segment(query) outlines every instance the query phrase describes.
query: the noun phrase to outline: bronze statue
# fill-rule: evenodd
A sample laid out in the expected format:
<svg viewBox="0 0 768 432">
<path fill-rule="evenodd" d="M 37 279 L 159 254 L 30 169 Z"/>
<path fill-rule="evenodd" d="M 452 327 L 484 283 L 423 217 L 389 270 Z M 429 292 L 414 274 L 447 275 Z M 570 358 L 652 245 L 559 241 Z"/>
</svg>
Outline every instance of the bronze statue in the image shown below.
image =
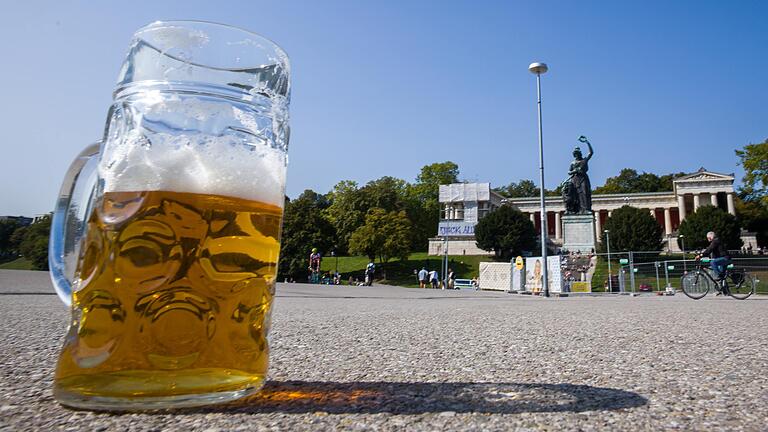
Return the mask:
<svg viewBox="0 0 768 432">
<path fill-rule="evenodd" d="M 562 183 L 562 193 L 564 202 L 566 209 L 566 214 L 587 214 L 591 213 L 591 186 L 589 178 L 587 174 L 588 168 L 588 161 L 593 155 L 593 150 L 591 145 L 585 136 L 580 136 L 578 140 L 582 143 L 586 143 L 589 150 L 587 156 L 583 158 L 581 150 L 577 145 L 573 152 L 574 160 L 570 163 L 569 178 Z"/>
</svg>

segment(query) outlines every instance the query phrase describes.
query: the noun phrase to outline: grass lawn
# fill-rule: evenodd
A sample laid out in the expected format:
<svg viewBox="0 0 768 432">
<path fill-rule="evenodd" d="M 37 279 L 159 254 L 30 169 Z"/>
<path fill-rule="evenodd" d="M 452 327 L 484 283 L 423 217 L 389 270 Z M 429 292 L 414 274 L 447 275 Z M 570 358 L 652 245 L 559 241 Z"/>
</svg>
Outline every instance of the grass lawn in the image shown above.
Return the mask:
<svg viewBox="0 0 768 432">
<path fill-rule="evenodd" d="M 0 269 L 21 270 L 32 270 L 32 266 L 31 262 L 26 259 L 22 257 L 11 261 L 0 264 Z"/>
<path fill-rule="evenodd" d="M 381 282 L 389 284 L 408 287 L 418 287 L 418 280 L 413 270 L 420 270 L 423 266 L 430 270 L 441 270 L 442 256 L 430 256 L 425 252 L 417 252 L 410 255 L 408 259 L 404 261 L 394 260 L 383 264 L 375 262 L 377 271 L 375 276 L 379 278 L 385 274 L 387 279 Z M 452 255 L 449 258 L 449 267 L 453 269 L 457 278 L 470 278 L 478 276 L 479 261 L 493 261 L 493 257 Z M 350 256 L 348 257 L 338 257 L 338 270 L 342 277 L 342 281 L 346 282 L 350 275 L 364 281 L 364 270 L 369 261 L 366 256 Z M 324 271 L 334 271 L 336 267 L 336 257 L 324 257 L 320 268 Z"/>
</svg>

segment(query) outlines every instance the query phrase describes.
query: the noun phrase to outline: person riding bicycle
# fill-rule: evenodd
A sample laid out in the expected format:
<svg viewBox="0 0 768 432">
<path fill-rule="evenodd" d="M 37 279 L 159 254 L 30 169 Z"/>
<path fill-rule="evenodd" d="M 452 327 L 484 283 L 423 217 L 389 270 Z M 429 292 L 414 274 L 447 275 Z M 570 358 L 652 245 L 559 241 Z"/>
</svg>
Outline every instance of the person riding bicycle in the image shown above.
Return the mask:
<svg viewBox="0 0 768 432">
<path fill-rule="evenodd" d="M 704 256 L 710 256 L 710 266 L 716 277 L 716 279 L 721 280 L 725 277 L 725 271 L 730 261 L 730 257 L 728 254 L 725 244 L 716 236 L 715 232 L 711 231 L 707 233 L 707 240 L 711 242 L 708 247 L 699 253 L 696 257 L 697 260 Z"/>
</svg>

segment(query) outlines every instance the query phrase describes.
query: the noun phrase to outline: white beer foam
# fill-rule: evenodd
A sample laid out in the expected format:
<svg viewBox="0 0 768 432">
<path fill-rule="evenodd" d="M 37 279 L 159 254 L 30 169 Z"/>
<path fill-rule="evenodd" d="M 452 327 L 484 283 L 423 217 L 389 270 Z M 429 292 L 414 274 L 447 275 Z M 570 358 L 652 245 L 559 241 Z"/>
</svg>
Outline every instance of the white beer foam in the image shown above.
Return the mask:
<svg viewBox="0 0 768 432">
<path fill-rule="evenodd" d="M 143 128 L 135 127 L 127 132 L 118 132 L 124 125 L 110 125 L 110 136 L 105 143 L 99 167 L 99 173 L 104 182 L 104 192 L 157 191 L 183 192 L 227 196 L 258 201 L 283 207 L 286 164 L 286 153 L 278 146 L 273 147 L 270 140 L 276 139 L 270 129 L 276 126 L 272 120 L 267 127 L 259 128 L 252 115 L 225 103 L 206 102 L 195 98 L 187 99 L 175 97 L 161 98 L 150 94 L 146 97 L 131 104 L 133 118 L 140 117 Z M 161 128 L 186 131 L 182 133 L 157 132 Z M 254 133 L 241 133 L 237 128 Z"/>
<path fill-rule="evenodd" d="M 156 134 L 149 146 L 145 137 L 133 137 L 114 144 L 112 151 L 105 153 L 99 167 L 100 175 L 104 181 L 104 192 L 156 191 L 184 192 L 228 196 L 258 201 L 283 207 L 284 201 L 285 167 L 285 153 L 260 143 L 248 145 L 239 140 L 220 137 L 213 138 L 206 136 L 170 136 L 160 137 Z"/>
</svg>

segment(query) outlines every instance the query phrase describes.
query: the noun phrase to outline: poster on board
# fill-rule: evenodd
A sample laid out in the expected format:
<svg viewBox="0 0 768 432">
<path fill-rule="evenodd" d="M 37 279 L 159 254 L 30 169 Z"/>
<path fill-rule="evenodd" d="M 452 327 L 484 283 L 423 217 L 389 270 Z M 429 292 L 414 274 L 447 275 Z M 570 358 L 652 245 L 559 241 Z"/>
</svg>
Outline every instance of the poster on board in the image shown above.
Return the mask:
<svg viewBox="0 0 768 432">
<path fill-rule="evenodd" d="M 542 291 L 542 261 L 540 257 L 527 257 L 525 260 L 525 291 L 537 294 Z"/>
<path fill-rule="evenodd" d="M 525 263 L 525 291 L 537 294 L 541 292 L 543 288 L 542 283 L 542 261 L 541 257 L 527 257 Z M 560 262 L 560 255 L 547 257 L 548 285 L 550 293 L 558 293 L 562 292 L 562 282 Z"/>
</svg>

